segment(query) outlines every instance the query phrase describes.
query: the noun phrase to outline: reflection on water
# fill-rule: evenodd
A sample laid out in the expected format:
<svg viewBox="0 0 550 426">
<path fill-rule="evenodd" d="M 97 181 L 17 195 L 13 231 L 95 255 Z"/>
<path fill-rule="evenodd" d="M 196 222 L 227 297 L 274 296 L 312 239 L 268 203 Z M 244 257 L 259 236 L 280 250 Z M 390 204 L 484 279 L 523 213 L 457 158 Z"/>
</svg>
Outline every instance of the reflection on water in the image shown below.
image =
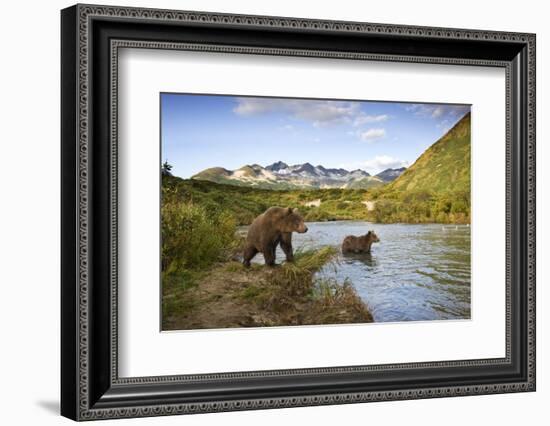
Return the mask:
<svg viewBox="0 0 550 426">
<path fill-rule="evenodd" d="M 470 227 L 466 225 L 441 225 L 375 224 L 351 221 L 308 223 L 309 233 L 292 235 L 294 248 L 317 248 L 328 245 L 339 248 L 345 236 L 365 234 L 369 230 L 374 230 L 380 239 L 379 243 L 373 244 L 371 254 L 339 254 L 337 267 L 326 267 L 317 275 L 336 278 L 341 282 L 347 278 L 353 283 L 358 293 L 369 307 L 376 322 L 457 319 L 470 318 Z M 278 262 L 283 261 L 284 256 L 280 248 L 277 253 Z M 253 261 L 263 262 L 262 256 L 258 255 Z"/>
<path fill-rule="evenodd" d="M 352 264 L 355 262 L 362 263 L 366 266 L 372 268 L 377 265 L 376 257 L 373 257 L 372 253 L 347 253 L 345 254 L 341 254 L 341 259 Z"/>
</svg>

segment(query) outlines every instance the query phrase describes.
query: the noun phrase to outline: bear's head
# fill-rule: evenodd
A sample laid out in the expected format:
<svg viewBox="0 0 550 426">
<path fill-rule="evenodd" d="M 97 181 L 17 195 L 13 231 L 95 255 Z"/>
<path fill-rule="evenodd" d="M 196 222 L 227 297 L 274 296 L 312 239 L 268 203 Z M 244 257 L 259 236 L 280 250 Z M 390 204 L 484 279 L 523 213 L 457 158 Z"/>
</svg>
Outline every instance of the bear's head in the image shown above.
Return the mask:
<svg viewBox="0 0 550 426">
<path fill-rule="evenodd" d="M 287 208 L 282 220 L 283 225 L 282 226 L 282 232 L 292 232 L 305 233 L 308 229 L 304 222 L 303 218 L 297 210 L 289 207 Z"/>
<path fill-rule="evenodd" d="M 367 239 L 374 243 L 375 242 L 380 242 L 380 240 L 377 235 L 376 235 L 374 231 L 368 231 L 368 233 L 366 235 Z"/>
</svg>

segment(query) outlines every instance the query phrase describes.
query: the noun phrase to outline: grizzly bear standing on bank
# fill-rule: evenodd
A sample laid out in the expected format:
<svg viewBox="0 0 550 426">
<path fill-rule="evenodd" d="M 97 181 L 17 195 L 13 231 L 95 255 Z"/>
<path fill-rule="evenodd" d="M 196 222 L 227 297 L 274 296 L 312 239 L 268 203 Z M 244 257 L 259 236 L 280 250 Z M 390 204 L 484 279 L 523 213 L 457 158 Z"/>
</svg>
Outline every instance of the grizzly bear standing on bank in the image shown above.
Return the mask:
<svg viewBox="0 0 550 426">
<path fill-rule="evenodd" d="M 296 211 L 291 208 L 271 207 L 256 218 L 249 227 L 244 252 L 243 264 L 249 268 L 251 259 L 259 252 L 263 253 L 266 265 L 271 266 L 275 266 L 276 249 L 279 242 L 288 262 L 293 260 L 293 252 L 291 240 L 292 232 L 306 233 L 308 229 L 301 215 Z"/>
<path fill-rule="evenodd" d="M 365 235 L 357 237 L 355 236 L 346 236 L 342 244 L 342 253 L 370 253 L 372 244 L 380 241 L 377 235 L 372 231 L 367 231 L 369 232 Z"/>
</svg>

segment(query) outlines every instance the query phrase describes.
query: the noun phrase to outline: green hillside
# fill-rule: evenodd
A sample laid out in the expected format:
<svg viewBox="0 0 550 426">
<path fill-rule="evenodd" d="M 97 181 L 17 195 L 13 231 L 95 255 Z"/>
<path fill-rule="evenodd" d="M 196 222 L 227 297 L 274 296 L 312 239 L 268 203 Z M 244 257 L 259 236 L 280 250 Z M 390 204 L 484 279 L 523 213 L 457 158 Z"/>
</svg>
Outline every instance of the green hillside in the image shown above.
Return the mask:
<svg viewBox="0 0 550 426">
<path fill-rule="evenodd" d="M 424 222 L 459 223 L 470 223 L 470 162 L 471 158 L 470 147 L 470 113 L 468 113 L 450 130 L 423 153 L 412 166 L 394 181 L 383 187 L 369 191 L 369 199 L 375 201 L 376 205 L 372 219 L 378 222 L 392 223 L 397 222 L 419 223 Z"/>
<path fill-rule="evenodd" d="M 416 162 L 399 177 L 388 185 L 386 191 L 429 191 L 438 193 L 445 192 L 470 191 L 470 113 L 468 113 L 450 130 L 419 157 Z"/>
<path fill-rule="evenodd" d="M 376 176 L 370 176 L 364 178 L 355 180 L 346 185 L 346 189 L 366 189 L 383 186 L 386 183 Z"/>
<path fill-rule="evenodd" d="M 192 178 L 196 179 L 205 180 L 218 183 L 224 183 L 228 180 L 225 176 L 229 176 L 230 172 L 222 167 L 214 167 L 203 170 Z"/>
</svg>

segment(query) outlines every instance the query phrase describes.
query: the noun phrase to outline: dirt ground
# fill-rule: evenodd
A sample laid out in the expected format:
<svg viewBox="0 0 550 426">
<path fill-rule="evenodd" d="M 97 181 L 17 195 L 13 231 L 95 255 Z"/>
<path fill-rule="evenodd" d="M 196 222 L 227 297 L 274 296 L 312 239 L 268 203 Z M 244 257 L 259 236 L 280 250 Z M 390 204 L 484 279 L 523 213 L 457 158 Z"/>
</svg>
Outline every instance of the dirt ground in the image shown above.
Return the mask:
<svg viewBox="0 0 550 426">
<path fill-rule="evenodd" d="M 372 322 L 372 317 L 368 309 L 350 286 L 336 286 L 317 295 L 313 288 L 312 273 L 307 285 L 299 287 L 291 282 L 287 283 L 284 279 L 284 265 L 271 268 L 261 265 L 254 265 L 248 269 L 236 262 L 229 262 L 216 266 L 194 286 L 177 295 L 164 294 L 164 297 L 178 297 L 171 302 L 178 307 L 171 310 L 171 314 L 163 318 L 163 330 L 170 330 L 251 327 Z"/>
</svg>

